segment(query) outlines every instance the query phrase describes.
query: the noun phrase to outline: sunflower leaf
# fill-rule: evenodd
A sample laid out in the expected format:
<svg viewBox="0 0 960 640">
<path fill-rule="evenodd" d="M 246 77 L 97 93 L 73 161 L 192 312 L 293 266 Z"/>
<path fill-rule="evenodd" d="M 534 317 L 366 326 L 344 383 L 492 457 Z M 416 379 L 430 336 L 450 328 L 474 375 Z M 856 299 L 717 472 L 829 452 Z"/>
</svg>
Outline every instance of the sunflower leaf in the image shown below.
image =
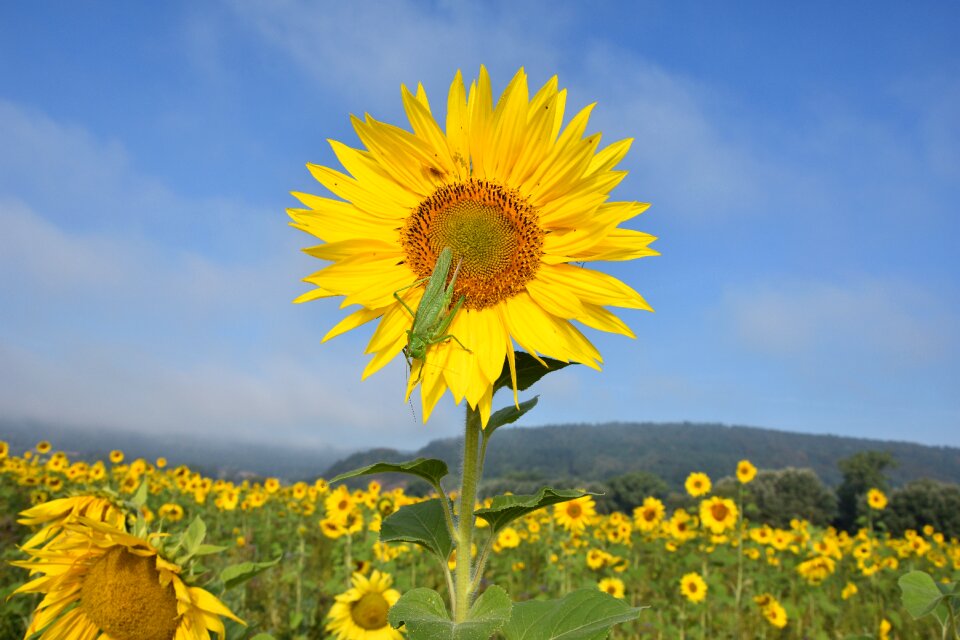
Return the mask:
<svg viewBox="0 0 960 640">
<path fill-rule="evenodd" d="M 901 597 L 904 606 L 914 619 L 920 618 L 934 611 L 941 602 L 944 596 L 934 579 L 928 574 L 922 571 L 912 571 L 900 577 L 898 582 L 901 589 Z"/>
<path fill-rule="evenodd" d="M 190 555 L 193 555 L 201 546 L 206 535 L 206 526 L 203 520 L 198 516 L 193 519 L 188 527 L 180 542 Z"/>
<path fill-rule="evenodd" d="M 525 352 L 515 351 L 514 355 L 516 368 L 518 391 L 526 390 L 544 376 L 550 373 L 568 366 L 572 363 L 565 362 L 544 357 L 538 359 Z M 494 393 L 501 388 L 512 388 L 512 382 L 510 372 L 509 363 L 506 359 L 500 375 L 496 381 L 493 388 Z"/>
<path fill-rule="evenodd" d="M 556 490 L 545 486 L 537 494 L 527 495 L 500 495 L 493 498 L 490 507 L 478 509 L 473 514 L 489 523 L 493 534 L 495 534 L 512 521 L 525 515 L 547 506 L 572 500 L 588 495 L 597 495 L 579 490 Z"/>
<path fill-rule="evenodd" d="M 406 625 L 407 635 L 412 640 L 487 640 L 510 619 L 512 604 L 508 595 L 503 589 L 494 585 L 487 588 L 477 599 L 472 606 L 464 622 L 456 623 L 451 619 L 440 595 L 431 589 L 419 588 L 407 592 L 389 609 L 388 620 L 393 627 L 398 628 L 402 625 Z"/>
<path fill-rule="evenodd" d="M 283 556 L 282 554 L 273 560 L 261 562 L 245 562 L 229 566 L 223 569 L 219 576 L 224 585 L 225 589 L 229 590 L 243 583 L 279 563 Z"/>
<path fill-rule="evenodd" d="M 560 600 L 528 601 L 514 604 L 509 623 L 501 630 L 507 640 L 591 640 L 605 638 L 612 626 L 636 619 L 643 607 L 632 607 L 625 602 L 596 589 L 583 589 L 572 592 Z"/>
<path fill-rule="evenodd" d="M 443 461 L 438 459 L 419 458 L 412 461 L 399 463 L 380 462 L 347 472 L 341 474 L 330 480 L 330 484 L 358 476 L 390 472 L 411 474 L 424 479 L 437 489 L 440 485 L 440 480 L 449 473 L 447 464 Z"/>
<path fill-rule="evenodd" d="M 453 547 L 453 542 L 445 520 L 442 503 L 436 498 L 426 501 L 403 506 L 383 520 L 380 531 L 380 542 L 411 542 L 422 546 L 435 554 L 445 563 Z"/>
<path fill-rule="evenodd" d="M 519 404 L 519 407 L 511 405 L 498 410 L 492 414 L 487 425 L 484 429 L 483 434 L 484 438 L 488 438 L 492 435 L 493 431 L 502 426 L 516 422 L 521 417 L 536 406 L 539 396 L 538 396 Z"/>
</svg>

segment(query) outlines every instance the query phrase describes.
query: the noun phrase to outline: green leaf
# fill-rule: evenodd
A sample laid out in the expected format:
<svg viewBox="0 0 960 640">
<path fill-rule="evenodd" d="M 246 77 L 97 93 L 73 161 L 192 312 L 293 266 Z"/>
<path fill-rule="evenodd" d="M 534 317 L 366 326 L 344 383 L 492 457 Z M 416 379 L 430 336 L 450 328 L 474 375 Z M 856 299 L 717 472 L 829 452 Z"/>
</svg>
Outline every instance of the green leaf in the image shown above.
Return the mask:
<svg viewBox="0 0 960 640">
<path fill-rule="evenodd" d="M 283 556 L 282 554 L 273 560 L 262 562 L 245 562 L 229 566 L 223 569 L 220 574 L 220 579 L 224 584 L 225 589 L 231 589 L 243 583 L 269 568 L 274 566 L 279 563 Z"/>
<path fill-rule="evenodd" d="M 142 508 L 146 504 L 148 497 L 148 481 L 143 480 L 134 494 L 128 501 L 133 508 L 133 510 L 139 514 Z"/>
<path fill-rule="evenodd" d="M 187 529 L 182 538 L 181 543 L 186 549 L 190 555 L 194 555 L 201 546 L 206 534 L 206 526 L 203 520 L 198 515 L 190 524 Z"/>
<path fill-rule="evenodd" d="M 595 589 L 582 589 L 572 592 L 560 600 L 530 601 L 514 604 L 510 622 L 501 630 L 507 640 L 591 640 L 605 638 L 613 625 L 636 619 L 643 607 L 636 608 L 608 594 Z"/>
<path fill-rule="evenodd" d="M 445 563 L 453 547 L 453 541 L 447 526 L 440 497 L 426 501 L 403 506 L 383 520 L 381 524 L 380 537 L 381 542 L 411 542 L 421 545 L 438 556 Z"/>
<path fill-rule="evenodd" d="M 261 632 L 249 639 L 252 640 L 275 640 L 273 636 L 268 633 Z"/>
<path fill-rule="evenodd" d="M 935 610 L 944 597 L 936 583 L 930 575 L 921 571 L 912 571 L 900 577 L 899 582 L 902 594 L 902 601 L 904 606 L 914 619 L 920 618 Z"/>
<path fill-rule="evenodd" d="M 439 481 L 449 473 L 447 465 L 444 461 L 437 459 L 419 458 L 412 461 L 400 463 L 391 463 L 381 462 L 370 465 L 338 475 L 330 481 L 330 484 L 358 476 L 390 472 L 411 474 L 424 479 L 434 486 L 439 486 Z"/>
<path fill-rule="evenodd" d="M 538 400 L 538 396 L 520 403 L 518 407 L 512 405 L 501 409 L 492 414 L 488 423 L 483 432 L 484 438 L 489 438 L 493 431 L 502 426 L 516 422 L 521 417 L 536 406 Z"/>
<path fill-rule="evenodd" d="M 576 499 L 588 495 L 596 495 L 578 490 L 555 490 L 551 488 L 542 488 L 537 494 L 529 495 L 507 495 L 495 496 L 492 500 L 490 507 L 476 510 L 475 515 L 489 523 L 494 534 L 503 528 L 510 522 L 527 514 L 547 506 Z"/>
<path fill-rule="evenodd" d="M 452 622 L 441 597 L 436 591 L 424 588 L 414 589 L 405 593 L 390 609 L 388 619 L 391 625 L 396 628 L 406 624 L 407 636 L 412 640 L 487 640 L 506 623 L 510 617 L 512 604 L 506 592 L 498 586 L 490 586 L 479 596 L 470 609 L 466 621 L 459 623 Z"/>
<path fill-rule="evenodd" d="M 227 549 L 229 547 L 225 546 L 207 544 L 201 544 L 195 551 L 192 555 L 196 556 L 200 556 L 214 554 L 219 553 Z"/>
<path fill-rule="evenodd" d="M 517 374 L 517 387 L 518 391 L 526 390 L 541 378 L 551 372 L 556 371 L 570 365 L 570 363 L 545 357 L 539 358 L 547 365 L 546 367 L 539 361 L 529 354 L 516 350 L 514 354 Z M 509 362 L 505 360 L 500 376 L 494 384 L 494 393 L 501 388 L 512 388 L 512 384 L 509 366 Z"/>
</svg>

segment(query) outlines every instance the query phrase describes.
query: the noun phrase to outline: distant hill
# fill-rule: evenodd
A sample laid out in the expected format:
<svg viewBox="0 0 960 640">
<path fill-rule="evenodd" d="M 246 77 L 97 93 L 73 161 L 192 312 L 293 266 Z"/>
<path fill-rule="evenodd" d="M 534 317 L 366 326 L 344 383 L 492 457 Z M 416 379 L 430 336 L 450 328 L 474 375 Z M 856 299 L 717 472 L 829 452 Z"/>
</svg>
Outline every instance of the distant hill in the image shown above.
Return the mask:
<svg viewBox="0 0 960 640">
<path fill-rule="evenodd" d="M 703 471 L 715 479 L 732 475 L 739 460 L 746 458 L 763 470 L 787 467 L 812 468 L 826 484 L 835 485 L 842 479 L 836 462 L 859 451 L 870 450 L 890 451 L 899 465 L 888 473 L 894 486 L 922 477 L 960 484 L 960 448 L 934 447 L 909 443 L 787 432 L 751 427 L 682 422 L 678 423 L 613 423 L 594 425 L 584 424 L 527 428 L 504 428 L 493 437 L 487 455 L 483 476 L 489 480 L 506 476 L 535 476 L 600 482 L 631 471 L 644 470 L 660 476 L 674 489 L 680 489 L 690 471 Z M 324 475 L 329 478 L 345 471 L 379 461 L 402 461 L 422 456 L 444 460 L 455 470 L 463 447 L 459 439 L 434 440 L 417 452 L 407 453 L 386 449 L 356 453 L 332 465 Z"/>
<path fill-rule="evenodd" d="M 172 465 L 184 464 L 210 477 L 235 479 L 247 476 L 276 476 L 286 480 L 312 479 L 320 475 L 332 463 L 345 455 L 346 451 L 339 449 L 256 443 L 238 441 L 227 432 L 218 436 L 194 436 L 175 433 L 159 434 L 145 434 L 125 431 L 67 428 L 50 424 L 21 421 L 0 420 L 0 439 L 8 442 L 15 453 L 35 446 L 40 439 L 50 440 L 55 449 L 69 452 L 74 459 L 106 459 L 111 449 L 121 449 L 129 459 L 140 457 L 151 460 L 164 455 Z"/>
</svg>

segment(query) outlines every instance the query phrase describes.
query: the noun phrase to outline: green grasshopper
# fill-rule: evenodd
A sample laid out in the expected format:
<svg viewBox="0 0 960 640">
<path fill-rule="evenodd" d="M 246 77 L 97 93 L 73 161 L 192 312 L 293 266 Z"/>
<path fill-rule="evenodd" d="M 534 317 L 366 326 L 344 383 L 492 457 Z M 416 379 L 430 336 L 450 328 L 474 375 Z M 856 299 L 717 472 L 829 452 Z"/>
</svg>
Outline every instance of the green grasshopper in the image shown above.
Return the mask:
<svg viewBox="0 0 960 640">
<path fill-rule="evenodd" d="M 450 339 L 454 340 L 465 350 L 472 353 L 457 337 L 446 332 L 465 300 L 462 294 L 452 308 L 450 308 L 457 276 L 462 260 L 456 266 L 447 285 L 447 277 L 452 261 L 452 249 L 446 246 L 438 257 L 432 274 L 394 292 L 394 296 L 413 318 L 412 327 L 406 331 L 409 340 L 402 351 L 410 367 L 414 359 L 425 361 L 426 349 L 432 345 L 442 343 Z M 428 282 L 418 307 L 415 313 L 397 294 L 405 290 L 420 285 L 424 282 Z"/>
</svg>

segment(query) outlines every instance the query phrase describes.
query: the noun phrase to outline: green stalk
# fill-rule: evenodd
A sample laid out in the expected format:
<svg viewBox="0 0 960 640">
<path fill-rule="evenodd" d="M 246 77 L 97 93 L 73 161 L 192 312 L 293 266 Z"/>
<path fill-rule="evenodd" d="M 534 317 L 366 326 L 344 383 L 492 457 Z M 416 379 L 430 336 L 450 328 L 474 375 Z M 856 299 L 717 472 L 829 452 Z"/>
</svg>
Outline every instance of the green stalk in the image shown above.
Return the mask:
<svg viewBox="0 0 960 640">
<path fill-rule="evenodd" d="M 481 428 L 481 419 L 478 411 L 468 405 L 466 417 L 461 491 L 458 499 L 459 503 L 456 541 L 457 547 L 457 560 L 455 574 L 454 621 L 458 623 L 466 621 L 472 596 L 471 585 L 471 571 L 472 565 L 471 550 L 474 528 L 473 512 L 479 480 L 479 443 Z"/>
<path fill-rule="evenodd" d="M 741 636 L 742 616 L 742 609 L 743 565 L 744 521 L 743 516 L 743 484 L 740 482 L 738 496 L 738 546 L 737 569 L 737 578 L 735 598 L 736 614 L 736 634 L 738 638 Z"/>
</svg>

